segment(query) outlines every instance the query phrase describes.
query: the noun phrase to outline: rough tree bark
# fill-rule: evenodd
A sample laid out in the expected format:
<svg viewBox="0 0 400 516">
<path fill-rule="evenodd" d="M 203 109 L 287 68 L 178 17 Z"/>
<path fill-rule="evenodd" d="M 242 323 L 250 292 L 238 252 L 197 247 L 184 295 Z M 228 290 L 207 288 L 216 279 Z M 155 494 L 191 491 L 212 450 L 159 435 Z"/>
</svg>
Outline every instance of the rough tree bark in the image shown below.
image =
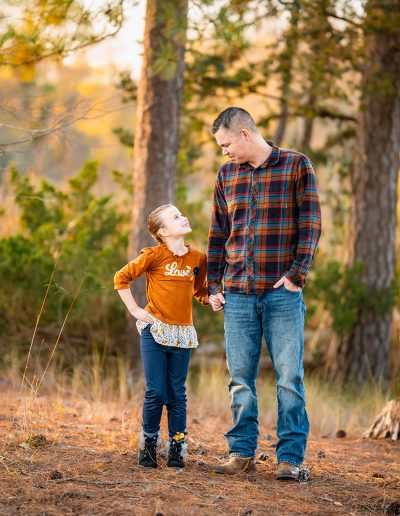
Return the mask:
<svg viewBox="0 0 400 516">
<path fill-rule="evenodd" d="M 293 78 L 292 72 L 294 56 L 297 50 L 298 40 L 298 28 L 300 7 L 300 3 L 296 0 L 291 6 L 290 23 L 289 27 L 285 35 L 286 47 L 280 56 L 281 88 L 280 113 L 278 124 L 273 137 L 274 142 L 279 146 L 281 145 L 285 135 L 290 114 L 289 111 L 289 102 L 291 85 Z"/>
<path fill-rule="evenodd" d="M 132 222 L 128 253 L 129 259 L 135 258 L 144 246 L 155 245 L 147 230 L 147 215 L 160 204 L 174 203 L 175 197 L 177 155 L 179 146 L 179 122 L 182 99 L 188 0 L 147 0 L 144 42 L 144 53 L 141 78 L 138 91 L 136 125 L 134 147 L 134 170 L 133 174 L 134 190 L 132 212 Z M 128 357 L 133 366 L 137 365 L 138 349 L 138 334 L 131 320 L 130 334 L 132 338 L 128 348 Z M 139 305 L 143 308 L 146 303 L 144 277 L 134 283 L 133 294 Z"/>
<path fill-rule="evenodd" d="M 400 30 L 398 22 L 400 15 L 400 1 L 368 2 L 364 27 L 365 39 L 365 58 L 362 79 L 362 102 L 359 116 L 352 176 L 352 203 L 351 207 L 348 264 L 360 261 L 364 264 L 363 280 L 370 293 L 370 300 L 377 301 L 368 308 L 360 307 L 357 321 L 349 337 L 337 340 L 335 346 L 329 353 L 328 370 L 344 375 L 347 380 L 354 379 L 362 381 L 371 376 L 377 380 L 387 379 L 391 336 L 391 311 L 389 307 L 384 313 L 379 309 L 380 297 L 392 287 L 395 271 L 396 210 L 399 166 L 400 134 Z"/>
<path fill-rule="evenodd" d="M 311 147 L 311 143 L 313 132 L 314 125 L 315 121 L 315 116 L 306 116 L 304 119 L 303 133 L 302 137 L 301 146 L 302 152 L 307 153 Z M 311 91 L 309 95 L 307 101 L 309 106 L 313 106 L 316 102 L 316 95 Z"/>
</svg>

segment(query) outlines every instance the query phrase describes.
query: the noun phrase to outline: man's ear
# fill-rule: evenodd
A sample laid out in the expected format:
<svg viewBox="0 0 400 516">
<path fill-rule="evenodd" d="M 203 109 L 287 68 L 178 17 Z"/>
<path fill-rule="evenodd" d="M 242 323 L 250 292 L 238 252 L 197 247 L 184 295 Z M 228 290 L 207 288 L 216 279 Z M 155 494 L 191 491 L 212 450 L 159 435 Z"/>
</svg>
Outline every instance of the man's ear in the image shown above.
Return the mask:
<svg viewBox="0 0 400 516">
<path fill-rule="evenodd" d="M 247 142 L 249 140 L 251 136 L 250 132 L 246 129 L 241 129 L 241 134 Z"/>
</svg>

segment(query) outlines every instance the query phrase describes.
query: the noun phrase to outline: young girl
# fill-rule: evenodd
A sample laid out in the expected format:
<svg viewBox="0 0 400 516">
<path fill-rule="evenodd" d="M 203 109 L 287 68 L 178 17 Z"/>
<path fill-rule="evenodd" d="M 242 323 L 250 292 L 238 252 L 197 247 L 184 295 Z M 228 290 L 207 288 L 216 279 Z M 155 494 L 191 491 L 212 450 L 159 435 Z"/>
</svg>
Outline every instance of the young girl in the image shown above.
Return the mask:
<svg viewBox="0 0 400 516">
<path fill-rule="evenodd" d="M 136 324 L 140 335 L 141 354 L 146 382 L 146 390 L 143 408 L 142 430 L 139 442 L 139 466 L 157 468 L 156 454 L 161 442 L 160 431 L 160 422 L 163 406 L 167 407 L 169 438 L 167 443 L 168 455 L 167 466 L 180 468 L 184 467 L 186 424 L 186 391 L 185 384 L 187 376 L 191 349 L 198 346 L 197 336 L 192 322 L 192 295 L 203 305 L 209 304 L 206 285 L 206 254 L 184 243 L 184 236 L 192 231 L 188 221 L 174 205 L 162 205 L 148 216 L 148 228 L 152 236 L 160 243 L 156 246 L 144 248 L 136 259 L 130 262 L 115 274 L 114 284 L 129 311 L 137 320 Z M 146 274 L 146 289 L 148 302 L 144 310 L 135 303 L 128 284 L 144 273 Z"/>
</svg>

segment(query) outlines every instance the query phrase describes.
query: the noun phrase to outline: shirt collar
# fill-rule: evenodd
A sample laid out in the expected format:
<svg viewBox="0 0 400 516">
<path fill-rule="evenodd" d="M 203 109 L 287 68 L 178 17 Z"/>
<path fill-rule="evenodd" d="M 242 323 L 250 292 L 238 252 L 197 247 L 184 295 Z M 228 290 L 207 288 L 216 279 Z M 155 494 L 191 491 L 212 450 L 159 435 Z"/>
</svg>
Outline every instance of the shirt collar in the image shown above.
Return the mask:
<svg viewBox="0 0 400 516">
<path fill-rule="evenodd" d="M 267 168 L 267 167 L 276 165 L 278 163 L 280 156 L 280 149 L 273 141 L 267 140 L 267 142 L 272 148 L 272 150 L 270 154 L 266 160 L 258 167 L 260 168 Z M 240 168 L 249 169 L 253 168 L 247 161 L 246 163 L 240 164 Z"/>
<path fill-rule="evenodd" d="M 280 148 L 272 141 L 267 140 L 267 143 L 272 147 L 272 151 L 268 157 L 260 167 L 263 168 L 267 168 L 268 166 L 272 166 L 277 164 L 279 160 L 280 156 Z"/>
<path fill-rule="evenodd" d="M 187 252 L 185 254 L 181 255 L 177 255 L 171 250 L 170 250 L 165 242 L 160 242 L 159 245 L 161 247 L 168 253 L 176 257 L 180 257 L 185 256 L 190 253 L 191 253 L 191 245 L 185 243 L 185 247 L 187 248 Z"/>
</svg>

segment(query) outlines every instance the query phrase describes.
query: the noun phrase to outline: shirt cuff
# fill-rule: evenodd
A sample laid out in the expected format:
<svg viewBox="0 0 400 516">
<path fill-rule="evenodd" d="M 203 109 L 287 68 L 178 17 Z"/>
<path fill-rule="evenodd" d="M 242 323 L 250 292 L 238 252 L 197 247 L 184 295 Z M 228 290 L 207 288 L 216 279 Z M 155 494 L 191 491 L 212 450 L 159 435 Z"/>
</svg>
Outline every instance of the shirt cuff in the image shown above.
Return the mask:
<svg viewBox="0 0 400 516">
<path fill-rule="evenodd" d="M 195 297 L 202 306 L 206 306 L 209 304 L 208 299 L 206 302 L 205 299 L 208 295 L 208 288 L 206 287 Z"/>
<path fill-rule="evenodd" d="M 218 282 L 220 283 L 212 283 L 208 285 L 208 289 L 209 295 L 214 295 L 219 293 L 223 293 L 223 287 L 222 283 Z"/>
<path fill-rule="evenodd" d="M 123 290 L 128 289 L 130 288 L 129 283 L 114 283 L 114 289 L 117 290 Z"/>
<path fill-rule="evenodd" d="M 299 274 L 295 269 L 291 268 L 290 270 L 285 273 L 285 277 L 287 277 L 292 283 L 301 288 L 303 288 L 305 284 L 306 280 L 306 275 L 302 274 Z"/>
</svg>

